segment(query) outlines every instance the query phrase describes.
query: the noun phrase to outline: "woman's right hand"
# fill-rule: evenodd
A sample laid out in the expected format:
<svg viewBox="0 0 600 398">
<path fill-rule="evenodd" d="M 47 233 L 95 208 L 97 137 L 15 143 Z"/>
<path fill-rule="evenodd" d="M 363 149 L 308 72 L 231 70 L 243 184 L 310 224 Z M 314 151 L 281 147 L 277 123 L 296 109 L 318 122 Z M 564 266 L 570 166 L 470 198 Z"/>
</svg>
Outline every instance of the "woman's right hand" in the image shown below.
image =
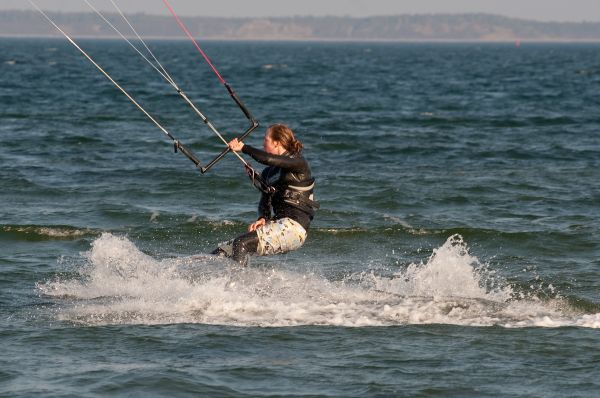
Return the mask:
<svg viewBox="0 0 600 398">
<path fill-rule="evenodd" d="M 241 151 L 244 145 L 244 143 L 236 138 L 235 138 L 229 142 L 228 145 L 230 149 L 236 152 L 237 152 Z"/>
<path fill-rule="evenodd" d="M 250 225 L 248 229 L 249 232 L 253 232 L 257 230 L 256 229 L 264 225 L 265 225 L 266 221 L 265 218 L 260 218 L 260 219 Z"/>
</svg>

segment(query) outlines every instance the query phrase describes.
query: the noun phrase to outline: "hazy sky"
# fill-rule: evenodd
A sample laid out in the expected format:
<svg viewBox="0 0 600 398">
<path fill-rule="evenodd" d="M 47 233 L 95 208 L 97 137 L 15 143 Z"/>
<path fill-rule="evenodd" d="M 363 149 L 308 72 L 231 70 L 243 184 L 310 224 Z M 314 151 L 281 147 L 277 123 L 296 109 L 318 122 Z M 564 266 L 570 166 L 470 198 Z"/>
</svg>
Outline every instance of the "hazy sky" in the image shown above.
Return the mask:
<svg viewBox="0 0 600 398">
<path fill-rule="evenodd" d="M 180 15 L 192 15 L 241 17 L 311 15 L 319 16 L 326 15 L 348 15 L 353 17 L 376 15 L 436 13 L 467 13 L 478 12 L 491 13 L 520 18 L 547 21 L 600 21 L 600 0 L 168 0 Z M 143 12 L 149 14 L 168 14 L 162 0 L 115 0 L 121 9 L 128 13 Z M 88 7 L 83 0 L 33 0 L 43 9 L 66 12 L 77 11 L 89 11 Z M 13 9 L 32 9 L 28 0 L 0 0 L 0 10 Z M 101 10 L 113 10 L 109 0 L 88 0 Z"/>
</svg>

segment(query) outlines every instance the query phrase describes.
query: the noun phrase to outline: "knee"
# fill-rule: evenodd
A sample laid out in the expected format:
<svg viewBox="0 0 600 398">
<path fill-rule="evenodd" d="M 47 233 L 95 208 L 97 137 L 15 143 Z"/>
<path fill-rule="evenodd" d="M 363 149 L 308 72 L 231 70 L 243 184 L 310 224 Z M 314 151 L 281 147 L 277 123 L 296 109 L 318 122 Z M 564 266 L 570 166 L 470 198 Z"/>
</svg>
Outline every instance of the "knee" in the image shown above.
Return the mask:
<svg viewBox="0 0 600 398">
<path fill-rule="evenodd" d="M 256 234 L 248 233 L 250 234 L 243 235 L 235 239 L 232 244 L 233 254 L 232 258 L 245 266 L 248 256 L 256 252 L 257 242 L 257 238 Z"/>
<path fill-rule="evenodd" d="M 234 239 L 232 246 L 234 254 L 235 253 L 243 253 L 248 251 L 247 249 L 245 240 L 241 237 L 237 237 L 239 238 Z"/>
</svg>

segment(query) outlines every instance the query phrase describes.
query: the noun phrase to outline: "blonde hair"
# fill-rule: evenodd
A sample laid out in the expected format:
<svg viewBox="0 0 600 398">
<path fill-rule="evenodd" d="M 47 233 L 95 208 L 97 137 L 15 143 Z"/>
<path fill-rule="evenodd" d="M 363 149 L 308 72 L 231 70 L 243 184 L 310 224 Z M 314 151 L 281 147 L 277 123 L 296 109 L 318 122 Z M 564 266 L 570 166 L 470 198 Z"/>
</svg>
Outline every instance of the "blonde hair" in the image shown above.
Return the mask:
<svg viewBox="0 0 600 398">
<path fill-rule="evenodd" d="M 298 154 L 302 152 L 303 148 L 303 144 L 298 140 L 296 138 L 292 130 L 287 126 L 283 124 L 273 124 L 267 129 L 267 133 L 271 140 L 275 141 L 281 144 L 289 153 L 294 154 Z"/>
</svg>

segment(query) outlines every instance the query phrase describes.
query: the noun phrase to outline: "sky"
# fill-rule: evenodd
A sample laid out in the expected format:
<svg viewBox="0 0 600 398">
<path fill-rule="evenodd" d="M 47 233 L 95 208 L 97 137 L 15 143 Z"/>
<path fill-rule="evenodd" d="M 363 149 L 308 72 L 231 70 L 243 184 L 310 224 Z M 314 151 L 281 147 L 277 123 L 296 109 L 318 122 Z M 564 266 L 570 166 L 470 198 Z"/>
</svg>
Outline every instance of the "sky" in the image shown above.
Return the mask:
<svg viewBox="0 0 600 398">
<path fill-rule="evenodd" d="M 600 21 L 600 0 L 168 0 L 177 13 L 183 16 L 261 17 L 310 15 L 315 16 L 333 15 L 359 17 L 363 16 L 384 15 L 441 13 L 490 13 L 513 17 L 543 21 L 556 21 L 563 22 Z M 125 13 L 140 13 L 165 15 L 169 13 L 162 0 L 114 0 Z M 84 0 L 33 0 L 43 9 L 52 11 L 73 12 L 90 11 Z M 33 9 L 28 0 L 0 0 L 0 10 L 17 9 Z M 110 0 L 88 0 L 96 7 L 102 10 L 114 10 Z"/>
</svg>

